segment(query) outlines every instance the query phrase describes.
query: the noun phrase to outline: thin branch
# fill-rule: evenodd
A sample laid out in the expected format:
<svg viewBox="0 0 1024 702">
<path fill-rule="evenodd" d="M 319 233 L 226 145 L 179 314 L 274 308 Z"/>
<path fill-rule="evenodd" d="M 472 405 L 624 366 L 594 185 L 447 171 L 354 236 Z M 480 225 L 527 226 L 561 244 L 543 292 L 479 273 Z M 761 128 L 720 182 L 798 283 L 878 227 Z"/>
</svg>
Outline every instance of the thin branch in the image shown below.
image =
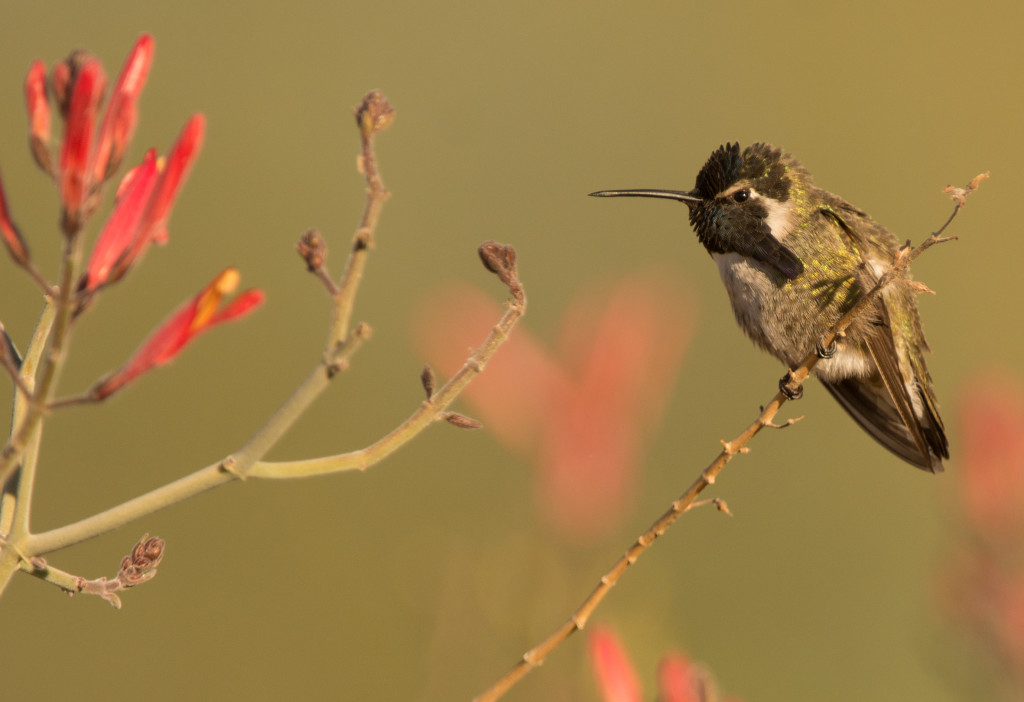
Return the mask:
<svg viewBox="0 0 1024 702">
<path fill-rule="evenodd" d="M 121 560 L 118 573 L 112 580 L 105 577 L 89 579 L 72 574 L 52 566 L 39 556 L 22 559 L 21 569 L 26 572 L 58 587 L 70 595 L 82 593 L 101 597 L 117 609 L 121 609 L 121 601 L 116 591 L 128 589 L 149 581 L 156 575 L 158 567 L 164 555 L 165 543 L 162 539 L 144 534 L 140 540 L 134 545 L 131 552 Z"/>
<path fill-rule="evenodd" d="M 46 342 L 56 315 L 56 303 L 50 298 L 42 313 L 24 354 L 20 359 L 19 374 L 30 393 L 15 394 L 12 415 L 12 425 L 16 426 L 21 422 L 34 395 L 34 380 Z M 9 536 L 15 531 L 14 521 L 23 522 L 27 531 L 28 510 L 31 505 L 31 496 L 32 486 L 19 484 L 27 479 L 31 481 L 31 476 L 21 475 L 18 481 L 9 481 L 0 492 L 0 533 Z M 24 464 L 34 465 L 37 456 L 36 447 L 30 443 L 22 458 Z M 19 502 L 19 495 L 25 495 L 27 499 Z M 4 589 L 0 583 L 0 590 Z"/>
<path fill-rule="evenodd" d="M 17 389 L 25 398 L 32 398 L 32 391 L 20 374 L 20 369 L 13 356 L 9 352 L 8 340 L 4 334 L 4 338 L 0 338 L 0 343 L 3 347 L 0 351 L 0 365 L 7 371 Z M 3 328 L 0 324 L 0 334 L 3 334 Z"/>
<path fill-rule="evenodd" d="M 492 329 L 483 343 L 445 384 L 422 403 L 418 409 L 397 428 L 373 444 L 357 451 L 326 457 L 288 462 L 256 463 L 249 473 L 250 477 L 281 479 L 316 476 L 351 470 L 363 470 L 379 462 L 405 444 L 435 421 L 446 419 L 446 410 L 473 378 L 480 373 L 501 344 L 507 339 L 511 330 L 525 312 L 526 306 L 525 293 L 516 279 L 516 286 L 510 286 L 512 297 L 502 318 Z"/>
<path fill-rule="evenodd" d="M 6 542 L 0 542 L 0 595 L 23 558 L 16 544 L 28 534 L 35 474 L 42 431 L 41 419 L 29 434 L 20 456 L 20 466 L 6 481 L 0 482 L 0 533 L 6 537 Z M 35 380 L 37 372 L 43 360 L 60 307 L 59 301 L 49 297 L 20 363 L 20 375 L 32 392 L 28 395 L 15 393 L 12 415 L 12 427 L 24 426 L 27 418 L 34 410 L 41 412 L 37 398 Z"/>
<path fill-rule="evenodd" d="M 45 415 L 47 403 L 51 400 L 64 365 L 70 338 L 73 318 L 74 298 L 73 287 L 82 256 L 82 237 L 76 233 L 65 237 L 62 258 L 62 268 L 60 286 L 58 293 L 56 316 L 35 387 L 35 401 L 29 403 L 28 410 L 17 425 L 10 439 L 0 452 L 0 486 L 4 486 L 18 466 L 23 451 Z"/>
<path fill-rule="evenodd" d="M 306 262 L 308 271 L 317 276 L 329 294 L 334 297 L 340 293 L 340 289 L 330 276 L 326 266 L 327 248 L 326 243 L 318 231 L 310 228 L 300 239 L 296 247 L 300 257 Z"/>
<path fill-rule="evenodd" d="M 798 396 L 802 385 L 820 359 L 819 354 L 812 349 L 798 368 L 790 371 L 782 381 L 788 392 L 779 391 L 751 424 L 732 440 L 722 442 L 723 449 L 677 500 L 628 548 L 624 554 L 600 579 L 596 587 L 564 623 L 536 646 L 527 651 L 515 665 L 489 688 L 475 698 L 473 702 L 492 702 L 500 698 L 532 670 L 542 664 L 550 653 L 574 633 L 583 628 L 603 599 L 618 582 L 622 575 L 694 502 L 704 489 L 713 484 L 724 467 L 735 455 L 748 452 L 747 443 L 764 428 L 779 426 L 772 421 L 782 406 L 789 398 Z M 825 349 L 847 330 L 851 325 L 897 277 L 902 277 L 908 266 L 922 253 L 935 244 L 955 239 L 941 236 L 964 205 L 963 190 L 958 190 L 954 195 L 955 207 L 947 221 L 914 250 L 901 249 L 890 268 L 867 294 L 863 295 L 819 343 Z M 975 189 L 980 178 L 971 182 Z"/>
<path fill-rule="evenodd" d="M 260 451 L 243 449 L 221 461 L 203 468 L 187 476 L 102 512 L 68 525 L 28 537 L 20 547 L 26 557 L 37 556 L 65 548 L 108 532 L 167 507 L 222 485 L 247 478 L 294 478 L 325 474 L 358 468 L 362 470 L 381 461 L 428 427 L 457 397 L 461 391 L 482 369 L 504 341 L 512 327 L 522 314 L 525 303 L 525 295 L 521 304 L 513 303 L 479 348 L 449 382 L 436 393 L 432 401 L 426 402 L 398 428 L 370 446 L 350 454 L 288 463 L 256 463 L 254 458 Z M 322 365 L 318 365 L 275 415 L 290 417 L 311 402 L 327 382 Z"/>
<path fill-rule="evenodd" d="M 373 142 L 375 134 L 388 126 L 394 120 L 394 111 L 384 96 L 378 91 L 370 91 L 356 110 L 356 120 L 361 132 L 362 149 L 358 164 L 367 181 L 367 198 L 361 222 L 355 233 L 346 267 L 334 297 L 334 316 L 328 340 L 328 348 L 335 346 L 348 336 L 356 294 L 366 266 L 369 251 L 374 245 L 375 233 L 381 210 L 390 193 L 384 185 L 377 168 Z"/>
<path fill-rule="evenodd" d="M 22 267 L 39 287 L 45 297 L 55 297 L 58 291 L 51 285 L 45 277 L 30 261 L 26 261 Z"/>
</svg>

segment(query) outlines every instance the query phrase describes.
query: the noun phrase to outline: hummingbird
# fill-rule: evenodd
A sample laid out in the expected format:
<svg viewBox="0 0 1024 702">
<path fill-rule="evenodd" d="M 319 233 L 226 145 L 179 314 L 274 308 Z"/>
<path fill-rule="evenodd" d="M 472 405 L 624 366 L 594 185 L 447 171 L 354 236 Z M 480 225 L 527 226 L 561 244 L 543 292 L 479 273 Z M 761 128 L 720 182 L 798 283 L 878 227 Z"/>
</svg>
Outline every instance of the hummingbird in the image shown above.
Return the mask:
<svg viewBox="0 0 1024 702">
<path fill-rule="evenodd" d="M 597 191 L 592 197 L 654 197 L 680 201 L 688 206 L 690 224 L 717 266 L 739 326 L 752 341 L 794 370 L 812 349 L 821 358 L 812 371 L 849 415 L 880 444 L 913 466 L 935 473 L 943 471 L 942 459 L 949 457 L 948 445 L 924 354 L 928 350 L 918 312 L 915 291 L 898 281 L 883 290 L 870 309 L 827 349 L 821 342 L 833 326 L 890 268 L 899 247 L 896 236 L 860 209 L 813 183 L 811 175 L 794 157 L 764 142 L 741 149 L 738 143 L 727 143 L 713 152 L 697 175 L 695 187 L 690 191 L 647 189 Z"/>
</svg>

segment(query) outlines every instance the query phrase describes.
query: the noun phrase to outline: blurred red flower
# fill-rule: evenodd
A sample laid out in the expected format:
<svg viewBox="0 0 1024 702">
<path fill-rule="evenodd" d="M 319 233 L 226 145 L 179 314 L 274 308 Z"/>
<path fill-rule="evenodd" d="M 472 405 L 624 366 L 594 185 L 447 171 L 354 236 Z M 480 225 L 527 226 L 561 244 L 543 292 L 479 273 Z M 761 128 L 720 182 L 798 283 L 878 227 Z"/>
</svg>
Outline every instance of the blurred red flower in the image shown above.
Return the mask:
<svg viewBox="0 0 1024 702">
<path fill-rule="evenodd" d="M 508 448 L 532 458 L 537 467 L 537 500 L 543 515 L 565 538 L 589 540 L 614 528 L 633 499 L 645 441 L 660 422 L 694 324 L 690 297 L 667 276 L 644 274 L 602 286 L 603 293 L 590 291 L 577 295 L 559 325 L 561 340 L 553 352 L 521 326 L 463 395 L 489 431 Z M 477 337 L 494 322 L 497 303 L 469 286 L 452 286 L 433 294 L 416 317 L 415 339 L 428 360 L 448 375 L 456 370 Z"/>
<path fill-rule="evenodd" d="M 597 626 L 587 637 L 588 652 L 598 689 L 604 702 L 640 702 L 644 697 L 635 669 L 617 634 L 609 629 Z M 691 661 L 682 653 L 675 652 L 664 655 L 658 664 L 658 702 L 716 702 L 719 698 L 710 675 L 704 667 Z"/>
<path fill-rule="evenodd" d="M 604 702 L 642 702 L 642 689 L 635 670 L 617 635 L 609 629 L 597 627 L 587 637 L 587 647 L 596 682 Z"/>
<path fill-rule="evenodd" d="M 963 456 L 957 502 L 952 506 L 965 532 L 947 561 L 943 580 L 943 603 L 954 622 L 967 631 L 984 652 L 987 663 L 993 665 L 1000 678 L 994 682 L 1002 698 L 1010 700 L 1024 699 L 1024 389 L 1018 377 L 1010 371 L 990 371 L 970 379 L 960 399 L 960 418 L 963 429 Z"/>
<path fill-rule="evenodd" d="M 964 467 L 961 473 L 965 515 L 973 527 L 990 539 L 1024 539 L 1024 392 L 1018 379 L 1011 373 L 992 372 L 972 379 L 961 399 L 961 420 L 963 428 Z"/>
</svg>

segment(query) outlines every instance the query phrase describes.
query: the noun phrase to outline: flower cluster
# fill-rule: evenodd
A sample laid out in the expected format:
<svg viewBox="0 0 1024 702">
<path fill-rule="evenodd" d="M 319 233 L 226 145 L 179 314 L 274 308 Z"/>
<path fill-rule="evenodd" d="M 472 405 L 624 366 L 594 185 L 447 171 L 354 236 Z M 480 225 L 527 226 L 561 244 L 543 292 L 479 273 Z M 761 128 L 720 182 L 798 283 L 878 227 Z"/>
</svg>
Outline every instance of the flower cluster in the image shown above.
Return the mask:
<svg viewBox="0 0 1024 702">
<path fill-rule="evenodd" d="M 31 64 L 25 83 L 30 148 L 37 164 L 56 183 L 61 210 L 61 229 L 70 242 L 75 242 L 100 203 L 105 185 L 119 169 L 136 130 L 139 100 L 152 64 L 155 49 L 153 37 L 143 34 L 135 43 L 106 99 L 107 78 L 100 61 L 86 52 L 76 51 L 48 71 L 43 61 Z M 85 311 L 103 289 L 123 279 L 152 244 L 164 244 L 168 237 L 168 223 L 174 203 L 202 147 L 206 121 L 200 113 L 188 119 L 166 158 L 152 148 L 119 181 L 111 213 L 99 233 L 83 271 L 76 273 L 78 261 L 66 252 L 65 268 L 78 277 L 73 290 L 60 290 L 51 286 L 33 265 L 27 242 L 14 222 L 0 180 L 0 235 L 12 260 L 31 274 L 47 293 L 71 308 L 73 318 Z M 263 292 L 249 289 L 221 308 L 220 301 L 238 287 L 239 273 L 228 267 L 159 327 L 122 368 L 104 379 L 87 394 L 92 400 L 105 398 L 146 371 L 175 357 L 194 336 L 215 325 L 239 317 L 263 303 Z M 64 123 L 59 144 L 52 135 L 53 113 Z M 77 250 L 75 246 L 67 246 L 65 252 Z"/>
</svg>

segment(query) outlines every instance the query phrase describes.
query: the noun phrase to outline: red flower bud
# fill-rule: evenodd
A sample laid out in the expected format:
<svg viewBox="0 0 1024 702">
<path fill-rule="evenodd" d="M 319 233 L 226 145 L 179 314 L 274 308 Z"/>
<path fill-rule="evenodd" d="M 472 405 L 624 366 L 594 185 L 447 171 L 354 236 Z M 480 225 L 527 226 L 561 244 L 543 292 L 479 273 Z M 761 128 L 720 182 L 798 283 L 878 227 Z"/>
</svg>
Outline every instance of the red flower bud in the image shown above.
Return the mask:
<svg viewBox="0 0 1024 702">
<path fill-rule="evenodd" d="M 29 255 L 27 247 L 17 228 L 11 218 L 1 180 L 0 181 L 0 235 L 13 260 L 21 267 L 29 261 Z"/>
<path fill-rule="evenodd" d="M 150 243 L 163 244 L 167 238 L 166 226 L 177 194 L 185 180 L 192 165 L 201 150 L 205 128 L 205 118 L 200 114 L 196 114 L 187 122 L 160 172 L 159 178 L 145 204 L 145 208 L 130 244 L 123 251 L 109 273 L 107 283 L 113 283 L 120 279 L 142 255 Z"/>
<path fill-rule="evenodd" d="M 91 148 L 99 101 L 105 85 L 105 75 L 99 62 L 92 58 L 85 58 L 73 77 L 73 84 L 67 106 L 65 131 L 60 160 L 60 190 L 64 213 L 63 218 L 64 232 L 69 235 L 76 233 L 81 226 L 88 198 L 92 193 L 94 183 L 88 171 Z"/>
<path fill-rule="evenodd" d="M 111 94 L 103 121 L 98 132 L 90 170 L 95 183 L 100 183 L 117 169 L 134 133 L 137 121 L 137 103 L 146 81 L 153 58 L 154 41 L 151 35 L 143 34 L 137 41 L 127 58 Z"/>
<path fill-rule="evenodd" d="M 49 144 L 51 136 L 51 113 L 50 106 L 46 93 L 46 68 L 42 61 L 37 60 L 32 64 L 26 77 L 25 90 L 25 95 L 30 125 L 30 145 L 34 158 L 42 169 L 48 173 L 52 172 L 52 166 L 49 148 Z"/>
<path fill-rule="evenodd" d="M 132 246 L 142 218 L 159 176 L 158 165 L 155 150 L 150 150 L 146 155 L 142 164 L 133 169 L 126 175 L 118 189 L 114 209 L 95 244 L 83 279 L 78 290 L 91 293 L 106 283 L 113 268 Z"/>
<path fill-rule="evenodd" d="M 241 276 L 235 268 L 227 268 L 193 298 L 183 305 L 155 330 L 124 366 L 94 387 L 91 392 L 94 398 L 103 399 L 152 368 L 166 363 L 178 355 L 188 343 L 202 332 L 220 323 L 241 317 L 258 307 L 264 300 L 263 291 L 251 289 L 240 294 L 224 307 L 220 308 L 221 301 L 236 289 Z"/>
<path fill-rule="evenodd" d="M 639 680 L 634 668 L 617 635 L 610 630 L 598 626 L 588 637 L 588 649 L 601 699 L 607 702 L 639 702 L 643 698 Z"/>
</svg>

